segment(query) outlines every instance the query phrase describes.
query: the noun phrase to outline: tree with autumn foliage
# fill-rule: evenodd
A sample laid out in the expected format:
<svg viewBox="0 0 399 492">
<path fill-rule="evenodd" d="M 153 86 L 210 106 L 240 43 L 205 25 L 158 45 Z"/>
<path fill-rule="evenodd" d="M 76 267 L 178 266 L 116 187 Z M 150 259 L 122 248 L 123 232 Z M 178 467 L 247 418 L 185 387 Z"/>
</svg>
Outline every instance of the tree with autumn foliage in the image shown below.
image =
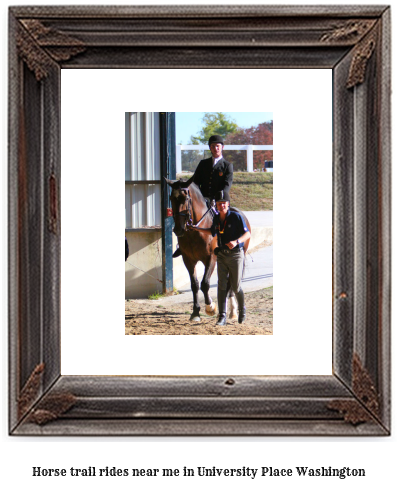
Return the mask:
<svg viewBox="0 0 399 492">
<path fill-rule="evenodd" d="M 225 145 L 273 145 L 273 121 L 269 122 L 265 122 L 247 129 L 240 128 L 235 132 L 228 135 L 224 138 Z M 233 163 L 235 171 L 243 171 L 247 169 L 246 158 L 246 151 L 224 150 L 223 155 L 227 160 Z M 254 150 L 253 159 L 254 168 L 261 169 L 264 167 L 264 160 L 273 160 L 273 150 L 258 151 Z"/>
</svg>

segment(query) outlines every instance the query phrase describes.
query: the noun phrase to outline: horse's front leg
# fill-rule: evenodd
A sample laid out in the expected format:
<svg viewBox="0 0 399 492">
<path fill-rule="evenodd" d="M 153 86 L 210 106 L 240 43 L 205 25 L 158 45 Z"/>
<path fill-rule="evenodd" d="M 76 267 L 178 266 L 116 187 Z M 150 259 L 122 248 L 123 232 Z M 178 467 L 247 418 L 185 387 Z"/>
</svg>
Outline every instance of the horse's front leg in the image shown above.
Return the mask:
<svg viewBox="0 0 399 492">
<path fill-rule="evenodd" d="M 209 294 L 210 284 L 210 279 L 214 270 L 216 262 L 216 256 L 212 254 L 211 255 L 206 263 L 204 263 L 205 269 L 204 275 L 201 284 L 201 290 L 204 295 L 206 307 L 205 310 L 208 315 L 214 315 L 217 313 L 217 309 L 216 305 L 212 300 Z"/>
<path fill-rule="evenodd" d="M 228 317 L 233 320 L 238 319 L 237 303 L 232 289 L 231 286 L 230 277 L 228 280 L 227 286 L 228 285 L 227 289 L 228 293 Z"/>
<path fill-rule="evenodd" d="M 232 291 L 230 295 L 229 293 L 228 302 L 228 313 L 229 319 L 238 319 L 238 312 L 237 310 L 238 306 L 233 292 Z"/>
<path fill-rule="evenodd" d="M 191 289 L 193 294 L 193 311 L 190 317 L 190 321 L 200 321 L 200 305 L 198 300 L 199 284 L 196 273 L 195 267 L 196 263 L 193 263 L 183 257 L 183 261 L 188 271 L 190 278 L 191 285 Z"/>
</svg>

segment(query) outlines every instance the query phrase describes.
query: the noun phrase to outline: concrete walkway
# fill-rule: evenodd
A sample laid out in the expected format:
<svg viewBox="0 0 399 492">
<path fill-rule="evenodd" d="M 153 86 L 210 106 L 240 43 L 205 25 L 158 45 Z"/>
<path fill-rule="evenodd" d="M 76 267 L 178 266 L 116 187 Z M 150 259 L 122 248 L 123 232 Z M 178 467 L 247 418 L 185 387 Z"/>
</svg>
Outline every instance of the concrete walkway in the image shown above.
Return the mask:
<svg viewBox="0 0 399 492">
<path fill-rule="evenodd" d="M 273 227 L 273 211 L 254 211 L 244 212 L 246 211 L 242 212 L 246 215 L 252 227 Z"/>
</svg>

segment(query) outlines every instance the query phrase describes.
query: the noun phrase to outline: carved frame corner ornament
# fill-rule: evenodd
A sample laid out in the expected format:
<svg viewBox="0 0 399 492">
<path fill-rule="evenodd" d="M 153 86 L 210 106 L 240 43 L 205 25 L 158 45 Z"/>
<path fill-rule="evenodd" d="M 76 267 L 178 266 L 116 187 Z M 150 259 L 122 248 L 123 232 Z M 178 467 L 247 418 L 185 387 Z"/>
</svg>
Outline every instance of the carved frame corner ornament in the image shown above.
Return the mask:
<svg viewBox="0 0 399 492">
<path fill-rule="evenodd" d="M 391 185 L 390 66 L 390 8 L 386 6 L 230 6 L 183 6 L 30 6 L 9 8 L 9 285 L 10 435 L 244 435 L 389 436 L 391 423 L 390 392 Z M 223 68 L 266 68 L 331 69 L 333 77 L 333 263 L 332 330 L 333 341 L 332 372 L 330 376 L 192 376 L 188 377 L 96 376 L 66 376 L 61 374 L 60 297 L 61 217 L 61 70 L 93 68 L 122 69 L 185 68 L 198 69 L 214 66 L 215 60 L 223 60 Z M 224 28 L 216 37 L 206 36 L 217 14 L 225 19 Z"/>
<path fill-rule="evenodd" d="M 347 82 L 347 88 L 352 88 L 355 86 L 363 83 L 365 79 L 365 74 L 368 62 L 373 54 L 377 44 L 377 28 L 374 28 L 358 45 L 355 50 L 353 57 Z"/>
<path fill-rule="evenodd" d="M 43 363 L 36 366 L 25 385 L 22 389 L 18 398 L 18 407 L 20 419 L 24 419 L 28 422 L 34 423 L 39 425 L 43 425 L 58 418 L 70 410 L 75 404 L 77 399 L 73 394 L 66 392 L 49 393 L 40 399 L 40 390 L 43 383 L 43 379 L 45 371 L 45 364 Z"/>
<path fill-rule="evenodd" d="M 39 394 L 39 391 L 41 386 L 44 369 L 44 362 L 36 366 L 26 382 L 24 386 L 21 390 L 18 396 L 18 414 L 20 418 L 26 414 L 36 400 Z"/>
<path fill-rule="evenodd" d="M 353 358 L 352 371 L 352 390 L 357 399 L 353 400 L 332 401 L 327 408 L 338 411 L 343 417 L 345 421 L 355 425 L 371 421 L 380 416 L 380 409 L 379 396 L 372 379 L 367 371 L 362 365 L 359 356 L 355 353 Z"/>
<path fill-rule="evenodd" d="M 320 39 L 323 42 L 328 44 L 337 43 L 344 43 L 356 42 L 346 85 L 348 89 L 360 84 L 364 82 L 365 74 L 368 60 L 371 58 L 377 43 L 377 36 L 378 22 L 375 20 L 361 19 L 363 20 L 354 20 L 348 21 L 339 26 L 336 26 L 331 30 L 323 34 Z"/>
<path fill-rule="evenodd" d="M 77 399 L 72 393 L 50 393 L 44 397 L 42 401 L 36 406 L 31 411 L 27 418 L 27 422 L 39 425 L 44 425 L 61 417 L 69 411 L 76 403 Z"/>
<path fill-rule="evenodd" d="M 334 26 L 331 30 L 325 33 L 321 37 L 321 41 L 328 43 L 342 42 L 343 43 L 356 41 L 357 42 L 368 32 L 374 27 L 377 21 L 376 20 L 362 19 L 358 20 L 354 18 L 353 20 L 347 21 L 338 26 Z"/>
<path fill-rule="evenodd" d="M 36 79 L 39 81 L 48 76 L 50 66 L 52 61 L 59 62 L 65 61 L 85 51 L 85 46 L 80 40 L 51 28 L 47 28 L 38 19 L 25 19 L 20 21 L 17 37 L 17 44 L 19 56 L 27 65 L 30 70 L 34 72 Z"/>
</svg>

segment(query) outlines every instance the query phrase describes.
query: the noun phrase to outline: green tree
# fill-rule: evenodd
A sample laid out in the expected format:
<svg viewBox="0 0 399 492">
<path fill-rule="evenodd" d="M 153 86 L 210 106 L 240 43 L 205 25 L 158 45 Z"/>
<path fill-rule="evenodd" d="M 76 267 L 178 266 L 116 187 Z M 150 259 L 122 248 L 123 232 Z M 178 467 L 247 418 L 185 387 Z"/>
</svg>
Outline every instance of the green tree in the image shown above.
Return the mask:
<svg viewBox="0 0 399 492">
<path fill-rule="evenodd" d="M 229 134 L 237 132 L 238 126 L 234 120 L 228 118 L 224 113 L 220 112 L 216 112 L 214 113 L 205 113 L 202 119 L 204 125 L 200 132 L 197 133 L 197 136 L 191 136 L 191 144 L 195 145 L 202 144 L 207 144 L 211 135 L 219 135 L 225 137 Z"/>
</svg>

